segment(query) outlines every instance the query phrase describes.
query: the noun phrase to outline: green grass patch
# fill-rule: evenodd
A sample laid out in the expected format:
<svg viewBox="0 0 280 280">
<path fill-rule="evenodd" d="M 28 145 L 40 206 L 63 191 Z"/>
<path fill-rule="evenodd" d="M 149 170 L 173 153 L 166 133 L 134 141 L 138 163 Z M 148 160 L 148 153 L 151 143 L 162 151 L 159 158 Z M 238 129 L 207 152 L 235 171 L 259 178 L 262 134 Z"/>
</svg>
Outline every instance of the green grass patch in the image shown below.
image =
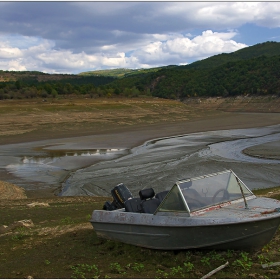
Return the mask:
<svg viewBox="0 0 280 280">
<path fill-rule="evenodd" d="M 147 249 L 98 237 L 89 222 L 91 214 L 94 209 L 102 209 L 103 204 L 107 198 L 80 197 L 64 198 L 45 199 L 49 203 L 50 207 L 40 207 L 30 208 L 25 205 L 35 200 L 28 199 L 19 201 L 1 202 L 0 207 L 0 225 L 9 224 L 17 220 L 30 219 L 34 222 L 34 227 L 28 228 L 18 228 L 8 233 L 0 235 L 0 278 L 26 278 L 30 275 L 34 278 L 50 279 L 57 278 L 80 279 L 98 278 L 105 279 L 145 279 L 149 278 L 158 279 L 192 279 L 199 278 L 228 261 L 229 265 L 211 277 L 221 279 L 228 278 L 232 279 L 249 278 L 279 278 L 280 272 L 280 267 L 263 269 L 261 265 L 274 263 L 279 261 L 280 251 L 280 233 L 279 229 L 271 242 L 258 251 L 249 252 L 229 250 L 225 251 L 205 250 L 164 251 Z M 36 200 L 42 203 L 44 199 Z M 280 188 L 272 188 L 276 191 Z"/>
</svg>

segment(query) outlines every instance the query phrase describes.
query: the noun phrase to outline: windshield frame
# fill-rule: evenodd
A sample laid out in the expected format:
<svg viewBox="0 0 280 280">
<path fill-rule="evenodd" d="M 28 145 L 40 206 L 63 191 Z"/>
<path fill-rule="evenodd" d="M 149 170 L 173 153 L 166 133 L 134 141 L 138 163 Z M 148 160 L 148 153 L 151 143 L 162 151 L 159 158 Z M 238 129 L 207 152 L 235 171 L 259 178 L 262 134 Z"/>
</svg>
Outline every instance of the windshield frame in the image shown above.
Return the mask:
<svg viewBox="0 0 280 280">
<path fill-rule="evenodd" d="M 181 180 L 177 181 L 160 204 L 154 214 L 166 212 L 184 213 L 185 215 L 189 216 L 197 212 L 205 211 L 206 209 L 215 208 L 239 202 L 244 200 L 246 206 L 246 201 L 255 197 L 251 190 L 244 184 L 232 170 L 225 170 L 225 171 L 213 173 L 201 176 Z M 172 205 L 174 205 L 174 193 L 176 193 L 178 201 L 178 206 L 180 203 L 182 207 L 176 206 L 172 210 Z M 169 201 L 171 196 L 173 196 L 173 204 Z M 215 183 L 214 187 L 211 186 Z"/>
</svg>

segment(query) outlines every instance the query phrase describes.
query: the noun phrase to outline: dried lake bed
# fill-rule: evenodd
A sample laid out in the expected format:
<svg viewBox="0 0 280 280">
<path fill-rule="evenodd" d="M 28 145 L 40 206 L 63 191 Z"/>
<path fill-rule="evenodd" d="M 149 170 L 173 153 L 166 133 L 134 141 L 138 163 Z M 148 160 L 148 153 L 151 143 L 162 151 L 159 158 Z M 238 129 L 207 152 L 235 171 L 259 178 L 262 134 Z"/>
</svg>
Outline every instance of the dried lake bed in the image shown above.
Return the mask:
<svg viewBox="0 0 280 280">
<path fill-rule="evenodd" d="M 140 189 L 153 187 L 156 192 L 170 188 L 176 180 L 224 170 L 231 169 L 252 189 L 265 188 L 280 185 L 280 125 L 273 125 L 259 128 L 235 129 L 193 133 L 150 140 L 139 146 L 132 148 L 127 148 L 124 144 L 116 146 L 107 144 L 97 135 L 38 141 L 24 143 L 1 145 L 0 166 L 0 176 L 8 181 L 23 187 L 27 190 L 46 189 L 57 189 L 56 194 L 64 196 L 89 195 L 105 196 L 110 195 L 110 190 L 119 183 L 123 183 L 136 195 Z"/>
</svg>

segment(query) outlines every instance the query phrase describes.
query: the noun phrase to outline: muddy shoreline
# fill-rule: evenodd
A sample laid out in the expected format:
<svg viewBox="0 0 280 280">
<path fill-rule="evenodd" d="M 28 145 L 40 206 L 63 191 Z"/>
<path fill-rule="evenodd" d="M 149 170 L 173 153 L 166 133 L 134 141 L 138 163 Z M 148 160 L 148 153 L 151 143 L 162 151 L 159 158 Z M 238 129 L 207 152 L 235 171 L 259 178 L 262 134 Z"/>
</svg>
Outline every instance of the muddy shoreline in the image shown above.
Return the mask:
<svg viewBox="0 0 280 280">
<path fill-rule="evenodd" d="M 48 150 L 68 150 L 119 149 L 132 149 L 148 141 L 153 139 L 193 133 L 234 129 L 243 129 L 276 125 L 280 123 L 280 113 L 245 113 L 214 111 L 216 112 L 203 115 L 200 111 L 200 117 L 192 117 L 186 111 L 187 118 L 183 120 L 178 119 L 174 120 L 158 119 L 153 123 L 144 123 L 125 125 L 126 124 L 116 125 L 111 124 L 103 125 L 98 125 L 80 122 L 80 125 L 73 126 L 68 130 L 65 128 L 61 130 L 52 128 L 55 124 L 47 129 L 41 129 L 21 135 L 8 135 L 1 138 L 0 153 L 0 176 L 1 180 L 17 184 L 21 186 L 25 187 L 27 196 L 31 198 L 42 197 L 50 197 L 56 195 L 61 188 L 61 183 L 68 177 L 70 173 L 76 170 L 83 169 L 102 162 L 104 158 L 85 157 L 81 158 L 69 159 L 61 164 L 57 164 L 47 172 L 57 177 L 51 183 L 48 176 L 44 173 L 36 175 L 30 172 L 29 181 L 20 177 L 20 173 L 14 173 L 7 170 L 6 166 L 9 164 L 19 164 L 22 160 L 23 156 L 32 157 L 48 154 Z M 247 154 L 259 156 L 261 151 L 263 157 L 279 156 L 274 152 L 274 148 L 268 149 L 266 144 L 257 150 L 252 147 L 245 150 Z M 61 172 L 62 165 L 66 167 Z M 36 176 L 42 181 L 36 181 Z"/>
<path fill-rule="evenodd" d="M 264 144 L 265 145 L 257 145 L 243 150 L 243 153 L 250 156 L 261 158 L 272 159 L 276 159 L 280 160 L 280 140 L 278 141 L 276 141 Z"/>
<path fill-rule="evenodd" d="M 149 143 L 155 143 L 159 140 L 152 139 L 164 139 L 170 137 L 176 139 L 177 134 L 174 135 L 174 131 L 183 129 L 182 127 L 170 126 L 166 126 L 162 125 L 160 130 L 155 130 L 150 127 L 145 130 L 137 129 L 123 132 L 121 131 L 115 133 L 94 135 L 90 136 L 76 137 L 31 142 L 16 144 L 2 145 L 3 150 L 10 150 L 9 154 L 11 155 L 11 150 L 13 150 L 12 155 L 13 157 L 17 156 L 24 151 L 30 158 L 35 157 L 36 153 L 58 152 L 70 150 L 78 150 L 98 148 L 116 148 L 115 144 L 119 144 L 118 148 L 128 148 L 135 149 L 144 144 L 138 140 L 147 138 Z M 106 169 L 106 160 L 109 165 L 113 158 L 96 158 L 92 157 L 74 158 L 68 157 L 65 162 L 57 166 L 67 166 L 67 170 L 57 171 L 58 177 L 56 177 L 56 181 L 51 178 L 46 178 L 45 183 L 38 184 L 27 179 L 27 182 L 30 186 L 26 188 L 26 193 L 29 198 L 57 196 L 64 187 L 64 195 L 70 196 L 85 195 L 108 195 L 108 188 L 117 183 L 110 178 L 105 181 L 100 182 L 95 178 L 95 186 L 91 185 L 89 177 L 84 183 L 83 192 L 65 192 L 67 188 L 66 182 L 72 177 L 87 170 L 92 170 L 96 173 L 103 169 Z M 274 152 L 274 160 L 280 150 L 275 148 L 276 143 L 273 142 L 251 147 L 246 149 L 248 155 L 253 156 L 258 156 L 262 152 L 264 158 L 269 158 Z M 217 131 L 213 131 L 214 135 L 211 136 L 211 130 L 203 132 L 209 144 L 232 139 L 228 136 L 221 136 L 227 131 L 232 131 L 222 129 Z M 14 181 L 14 177 L 11 172 L 7 175 L 12 182 L 24 187 L 18 180 Z M 202 149 L 206 148 L 206 142 L 201 146 L 197 146 L 193 152 L 195 153 Z M 168 161 L 169 157 L 167 153 L 158 164 L 160 166 L 162 162 Z M 204 128 L 211 128 L 209 120 L 204 120 Z M 135 185 L 135 181 L 129 182 L 129 178 L 123 177 L 130 185 Z M 116 161 L 124 156 L 124 154 L 115 156 Z M 116 175 L 112 175 L 117 181 L 123 178 Z M 92 192 L 92 188 L 99 189 L 101 185 L 101 190 Z M 212 164 L 218 168 L 222 168 L 223 162 L 222 165 Z M 131 175 L 137 178 L 137 176 L 132 169 Z M 151 137 L 151 135 L 160 135 L 160 137 Z M 113 163 L 110 168 L 114 169 L 114 165 L 118 165 Z M 84 178 L 80 178 L 75 181 L 82 181 Z M 143 175 L 139 174 L 139 182 Z M 45 176 L 44 172 L 37 175 Z M 186 127 L 182 131 L 189 131 Z M 228 122 L 226 127 L 231 126 Z M 81 177 L 88 177 L 88 173 L 86 175 Z M 165 128 L 172 128 L 172 131 Z M 243 131 L 250 131 L 250 128 Z M 193 133 L 183 133 L 189 135 Z M 235 170 L 239 170 L 236 165 Z M 28 172 L 28 176 L 33 175 Z M 137 161 L 132 164 L 137 164 Z M 43 181 L 43 176 L 40 180 Z M 142 184 L 149 184 L 146 182 Z"/>
</svg>

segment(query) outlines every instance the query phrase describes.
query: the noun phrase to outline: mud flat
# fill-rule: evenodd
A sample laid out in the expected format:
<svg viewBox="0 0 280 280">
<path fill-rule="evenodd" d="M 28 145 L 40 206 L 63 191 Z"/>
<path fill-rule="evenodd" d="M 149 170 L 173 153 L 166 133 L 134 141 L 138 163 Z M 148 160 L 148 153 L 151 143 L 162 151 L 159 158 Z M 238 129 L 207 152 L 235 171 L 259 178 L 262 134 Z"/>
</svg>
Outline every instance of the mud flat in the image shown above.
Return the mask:
<svg viewBox="0 0 280 280">
<path fill-rule="evenodd" d="M 272 159 L 276 159 L 280 160 L 280 140 L 278 141 L 276 141 L 264 144 L 258 145 L 248 148 L 246 148 L 243 152 L 248 155 L 251 156 L 255 157 Z"/>
<path fill-rule="evenodd" d="M 1 146 L 0 166 L 2 167 L 0 175 L 9 181 L 26 189 L 28 197 L 57 195 L 68 196 L 92 195 L 97 196 L 108 196 L 112 187 L 121 182 L 125 183 L 135 195 L 142 188 L 152 187 L 157 191 L 170 188 L 176 180 L 227 169 L 233 169 L 251 189 L 264 188 L 279 185 L 280 163 L 276 156 L 280 149 L 277 145 L 268 151 L 270 156 L 273 152 L 274 158 L 259 158 L 244 154 L 243 150 L 262 146 L 262 151 L 266 151 L 263 147 L 269 147 L 273 144 L 277 143 L 280 136 L 280 124 L 266 127 L 239 129 L 232 129 L 208 131 L 161 137 L 146 141 L 140 145 L 133 147 L 133 138 L 136 144 L 141 137 L 150 137 L 141 131 L 118 132 L 104 135 L 97 135 L 38 141 L 6 145 Z M 162 135 L 168 132 L 161 130 Z"/>
<path fill-rule="evenodd" d="M 276 161 L 259 163 L 227 158 L 212 152 L 216 143 L 238 140 L 244 138 L 248 139 L 261 138 L 266 136 L 270 139 L 264 143 L 252 142 L 247 146 L 243 146 L 246 151 L 259 145 L 272 145 L 278 139 L 271 139 L 269 135 L 278 133 L 280 113 L 246 113 L 226 112 L 208 109 L 204 110 L 172 101 L 156 100 L 114 101 L 100 101 L 99 108 L 96 100 L 91 104 L 87 101 L 74 101 L 74 105 L 68 105 L 61 111 L 56 111 L 48 115 L 42 114 L 45 104 L 35 110 L 34 106 L 39 104 L 20 104 L 21 108 L 11 113 L 7 110 L 2 120 L 6 119 L 12 123 L 19 122 L 14 127 L 20 126 L 22 121 L 18 113 L 25 110 L 27 106 L 32 113 L 29 118 L 23 118 L 24 126 L 33 121 L 44 116 L 44 124 L 34 124 L 31 132 L 20 134 L 18 129 L 13 136 L 11 130 L 5 131 L 7 124 L 3 120 L 3 126 L 0 130 L 1 134 L 0 159 L 0 179 L 23 187 L 26 191 L 28 197 L 43 197 L 58 194 L 63 186 L 62 195 L 108 195 L 109 190 L 117 183 L 123 182 L 135 191 L 145 187 L 153 187 L 158 190 L 170 187 L 176 179 L 198 175 L 231 167 L 248 184 L 247 179 L 251 182 L 251 188 L 260 187 L 270 187 L 279 184 L 279 165 Z M 78 114 L 77 110 L 85 111 L 85 106 L 103 109 L 96 114 L 88 111 L 86 115 Z M 48 109 L 57 110 L 63 105 L 59 104 L 49 105 Z M 279 147 L 276 142 L 274 150 L 279 152 Z M 132 115 L 137 107 L 137 116 Z M 260 128 L 256 132 L 249 128 Z M 273 152 L 275 157 L 277 161 L 277 152 Z M 72 119 L 71 110 L 75 111 Z M 55 117 L 54 125 L 50 124 Z M 263 149 L 264 156 L 268 151 Z M 126 124 L 119 120 L 126 120 Z M 138 115 L 142 121 L 138 121 Z M 238 149 L 238 155 L 242 154 Z M 276 126 L 271 128 L 265 126 Z"/>
</svg>

